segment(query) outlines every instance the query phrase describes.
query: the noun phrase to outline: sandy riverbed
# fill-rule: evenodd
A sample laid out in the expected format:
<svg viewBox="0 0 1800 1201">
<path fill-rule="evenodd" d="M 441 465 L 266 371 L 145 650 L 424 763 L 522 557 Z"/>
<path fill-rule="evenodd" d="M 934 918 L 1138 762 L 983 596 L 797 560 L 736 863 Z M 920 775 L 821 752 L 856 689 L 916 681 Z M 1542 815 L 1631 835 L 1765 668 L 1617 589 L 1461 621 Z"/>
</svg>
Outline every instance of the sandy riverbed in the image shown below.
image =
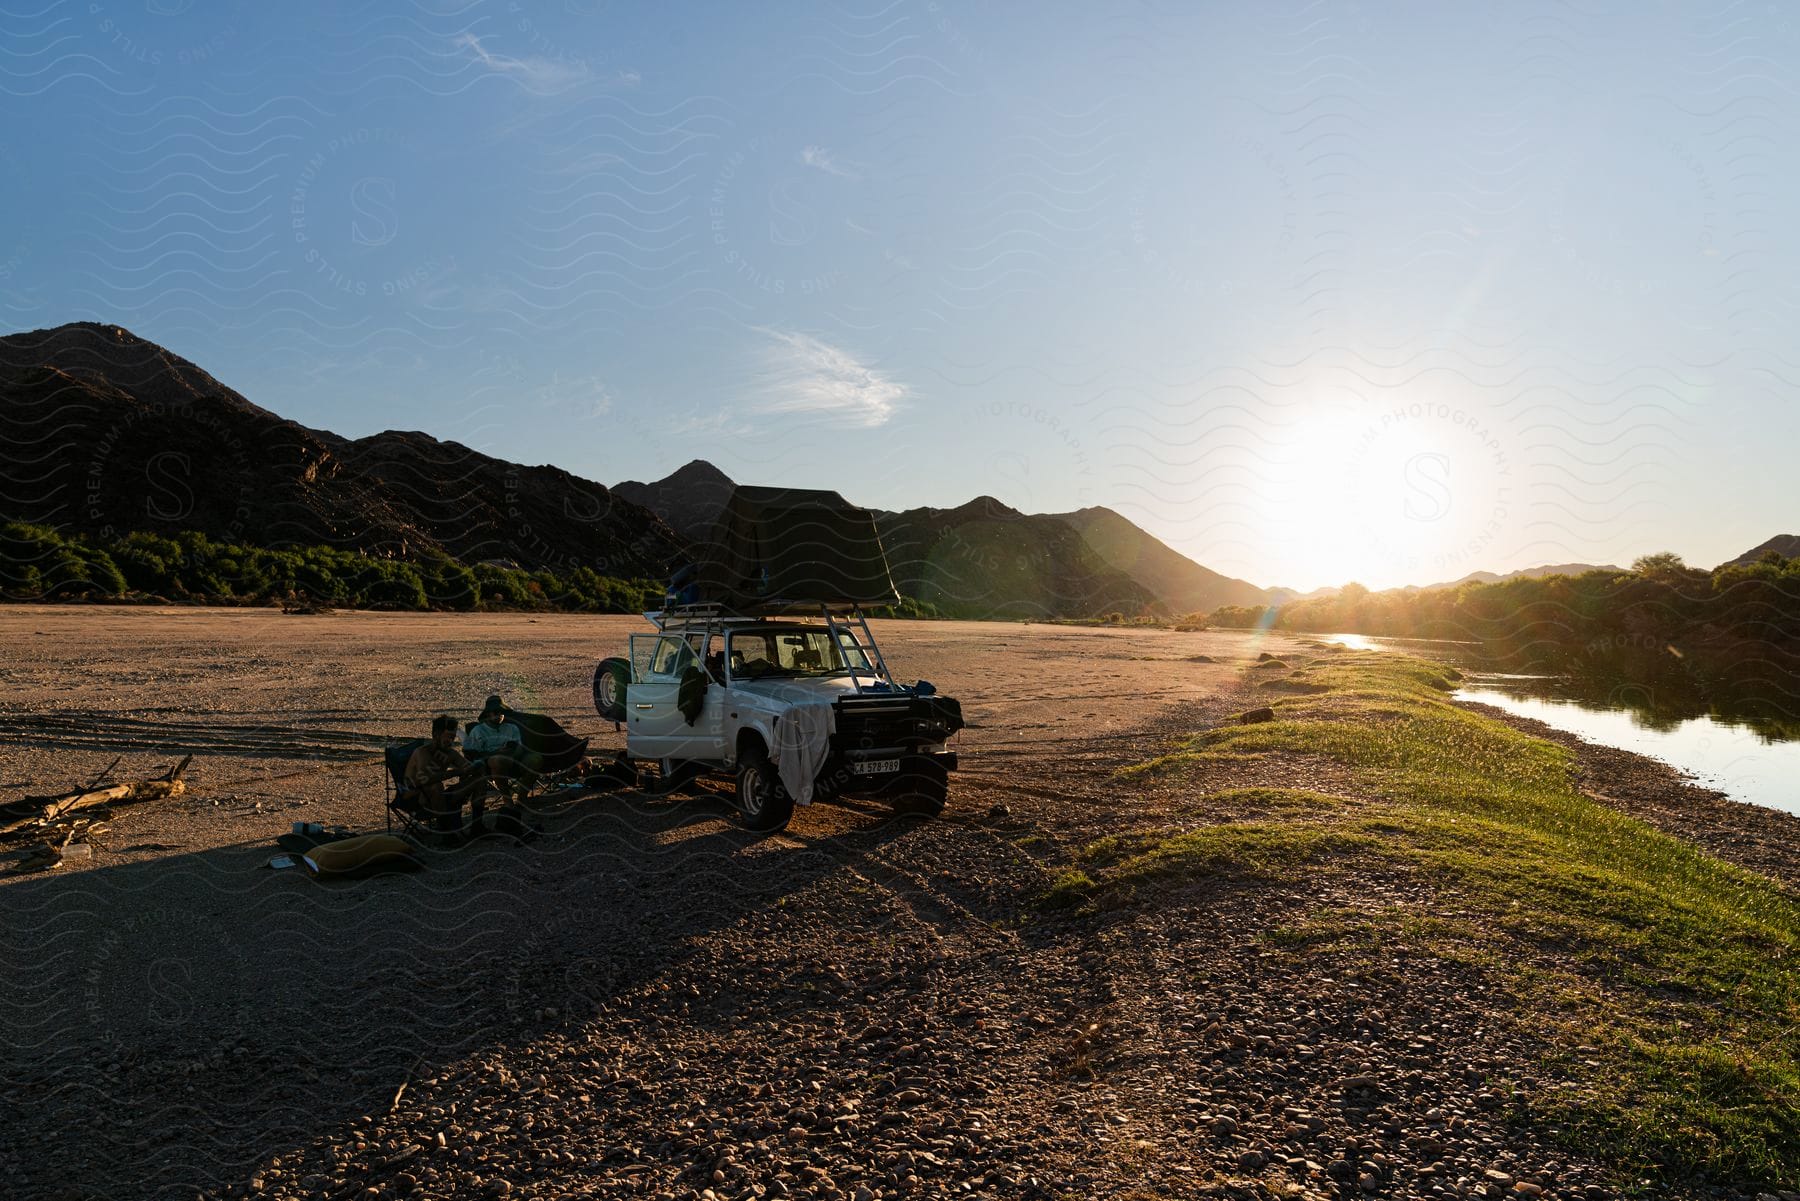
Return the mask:
<svg viewBox="0 0 1800 1201">
<path fill-rule="evenodd" d="M 1564 1196 L 1609 1197 L 1603 1169 L 1513 1123 L 1491 1097 L 1543 1086 L 1512 995 L 1472 966 L 1431 959 L 1283 958 L 1260 939 L 1313 913 L 1431 911 L 1442 902 L 1426 882 L 1387 875 L 1309 883 L 1205 884 L 1170 908 L 1046 922 L 1024 912 L 1077 847 L 1115 829 L 1229 820 L 1207 793 L 1250 783 L 1338 790 L 1343 774 L 1309 756 L 1224 767 L 1186 782 L 1125 785 L 1114 771 L 1154 754 L 1168 734 L 1208 727 L 1268 698 L 1243 669 L 1262 651 L 1305 656 L 1282 637 L 940 622 L 879 625 L 894 670 L 960 697 L 971 722 L 946 817 L 924 822 L 853 803 L 807 809 L 776 839 L 743 832 L 721 794 L 665 800 L 618 794 L 574 805 L 538 841 L 432 854 L 426 873 L 331 885 L 262 869 L 272 837 L 297 819 L 379 825 L 381 742 L 422 732 L 434 711 L 472 712 L 490 691 L 619 746 L 588 700 L 592 665 L 643 623 L 629 618 L 345 614 L 303 618 L 262 611 L 0 607 L 0 796 L 76 782 L 121 754 L 120 776 L 140 775 L 193 751 L 192 796 L 119 811 L 88 864 L 0 881 L 0 1192 L 16 1197 L 789 1197 L 1224 1195 L 1250 1179 L 1312 1199 L 1339 1195 L 1340 1166 L 1384 1195 L 1449 1195 L 1491 1169 Z M 1603 756 L 1583 768 L 1614 804 L 1654 784 L 1667 820 L 1698 821 L 1669 780 Z M 1729 854 L 1731 810 L 1715 807 L 1710 826 L 1683 831 Z"/>
<path fill-rule="evenodd" d="M 132 778 L 192 751 L 191 800 L 120 816 L 95 866 L 148 860 L 166 852 L 128 849 L 144 842 L 187 852 L 265 839 L 297 819 L 356 825 L 381 820 L 381 780 L 374 756 L 384 740 L 425 736 L 436 712 L 472 718 L 486 695 L 499 692 L 515 707 L 551 714 L 603 751 L 624 746 L 624 737 L 591 706 L 591 677 L 600 656 L 624 653 L 627 635 L 650 628 L 638 617 L 342 613 L 298 618 L 265 609 L 0 607 L 0 716 L 0 797 L 79 782 L 122 753 L 117 778 Z M 876 622 L 891 667 L 903 680 L 926 679 L 962 701 L 970 728 L 958 738 L 971 777 L 1004 775 L 1017 763 L 1056 754 L 1072 742 L 1141 729 L 1170 705 L 1227 690 L 1246 660 L 1285 640 L 1224 632 L 1191 634 L 990 623 Z"/>
</svg>

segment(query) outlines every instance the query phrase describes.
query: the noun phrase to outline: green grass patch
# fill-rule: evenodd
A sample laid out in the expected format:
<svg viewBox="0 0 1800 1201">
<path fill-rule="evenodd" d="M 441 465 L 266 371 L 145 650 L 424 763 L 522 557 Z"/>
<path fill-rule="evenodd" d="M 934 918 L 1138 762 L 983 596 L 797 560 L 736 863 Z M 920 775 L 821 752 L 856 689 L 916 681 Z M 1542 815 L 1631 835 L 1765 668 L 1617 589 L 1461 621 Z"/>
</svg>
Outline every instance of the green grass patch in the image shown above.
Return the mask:
<svg viewBox="0 0 1800 1201">
<path fill-rule="evenodd" d="M 1340 803 L 1337 798 L 1301 790 L 1247 787 L 1208 795 L 1207 805 L 1234 811 L 1253 810 L 1280 816 L 1281 820 L 1237 821 L 1210 825 L 1182 833 L 1132 832 L 1105 836 L 1075 851 L 1076 867 L 1064 875 L 1087 896 L 1114 894 L 1161 880 L 1188 881 L 1204 878 L 1277 879 L 1291 875 L 1294 869 L 1363 850 L 1377 849 L 1375 840 L 1354 830 L 1299 820 L 1302 815 L 1333 811 Z M 1100 873 L 1098 881 L 1087 873 Z"/>
<path fill-rule="evenodd" d="M 1088 905 L 1097 889 L 1096 882 L 1083 871 L 1072 868 L 1059 874 L 1038 902 L 1045 909 L 1060 910 L 1079 909 Z"/>
<path fill-rule="evenodd" d="M 1347 855 L 1384 856 L 1442 883 L 1464 907 L 1480 911 L 1500 969 L 1543 988 L 1545 971 L 1564 982 L 1553 990 L 1563 1013 L 1534 1016 L 1554 1040 L 1598 1047 L 1574 1061 L 1583 1086 L 1545 1104 L 1544 1119 L 1562 1128 L 1573 1143 L 1630 1166 L 1657 1165 L 1668 1178 L 1702 1174 L 1735 1182 L 1800 1180 L 1800 905 L 1775 885 L 1580 795 L 1568 750 L 1448 702 L 1454 672 L 1424 661 L 1377 652 L 1348 652 L 1308 664 L 1297 677 L 1324 690 L 1281 702 L 1276 721 L 1203 732 L 1135 770 L 1138 775 L 1175 775 L 1207 763 L 1292 753 L 1326 756 L 1351 769 L 1361 794 L 1383 799 L 1370 807 L 1266 806 L 1261 819 L 1091 849 L 1089 898 L 1143 883 L 1208 875 L 1283 876 Z M 1299 930 L 1274 936 L 1293 948 L 1328 944 L 1338 935 Z"/>
<path fill-rule="evenodd" d="M 1119 862 L 1106 876 L 1109 887 L 1128 887 L 1169 879 L 1187 881 L 1202 877 L 1249 879 L 1282 879 L 1292 876 L 1297 869 L 1373 847 L 1372 840 L 1362 835 L 1297 823 L 1227 823 L 1155 840 Z"/>
<path fill-rule="evenodd" d="M 1176 773 L 1183 769 L 1189 769 L 1207 764 L 1254 762 L 1268 757 L 1262 753 L 1230 751 L 1198 750 L 1184 747 L 1140 764 L 1135 764 L 1119 770 L 1116 774 L 1120 780 L 1142 780 Z"/>
</svg>

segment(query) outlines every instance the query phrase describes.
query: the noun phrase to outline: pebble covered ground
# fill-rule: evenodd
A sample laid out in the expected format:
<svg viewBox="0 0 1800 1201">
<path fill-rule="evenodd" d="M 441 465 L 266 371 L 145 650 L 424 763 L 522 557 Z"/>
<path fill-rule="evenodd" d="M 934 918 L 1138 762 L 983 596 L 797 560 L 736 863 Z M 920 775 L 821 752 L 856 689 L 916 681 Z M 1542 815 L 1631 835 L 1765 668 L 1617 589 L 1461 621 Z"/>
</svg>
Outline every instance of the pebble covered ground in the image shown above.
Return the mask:
<svg viewBox="0 0 1800 1201">
<path fill-rule="evenodd" d="M 897 623 L 885 635 L 890 663 L 964 697 L 973 721 L 948 813 L 932 822 L 852 802 L 801 811 L 786 834 L 758 839 L 737 826 L 721 789 L 661 800 L 633 794 L 576 801 L 547 816 L 542 838 L 432 854 L 426 873 L 328 885 L 262 869 L 271 837 L 295 818 L 370 822 L 370 744 L 461 696 L 523 695 L 616 746 L 609 726 L 581 713 L 591 664 L 633 626 L 614 619 L 159 618 L 134 611 L 0 610 L 0 635 L 26 652 L 6 664 L 0 785 L 78 776 L 120 753 L 145 765 L 206 737 L 194 795 L 155 811 L 121 812 L 87 866 L 1 882 L 0 1194 L 16 1198 L 619 1197 L 675 1199 L 989 1197 L 1619 1197 L 1630 1183 L 1530 1119 L 1534 1097 L 1566 1086 L 1533 1031 L 1517 980 L 1409 943 L 1293 947 L 1269 935 L 1366 910 L 1441 916 L 1449 902 L 1431 882 L 1395 869 L 1282 880 L 1195 880 L 1141 904 L 1061 915 L 1034 903 L 1077 847 L 1118 828 L 1190 827 L 1236 816 L 1205 801 L 1211 788 L 1259 782 L 1336 792 L 1346 781 L 1329 763 L 1301 758 L 1242 767 L 1240 778 L 1122 784 L 1114 772 L 1156 753 L 1169 735 L 1228 720 L 1257 697 L 1241 671 L 1274 642 L 1241 636 Z M 1616 801 L 1643 782 L 1641 760 L 1583 753 L 1584 785 Z M 1715 818 L 1791 844 L 1794 818 L 1714 808 Z M 1692 826 L 1702 820 L 1666 778 L 1662 806 Z M 1757 1197 L 1722 1185 L 1689 1196 Z"/>
</svg>

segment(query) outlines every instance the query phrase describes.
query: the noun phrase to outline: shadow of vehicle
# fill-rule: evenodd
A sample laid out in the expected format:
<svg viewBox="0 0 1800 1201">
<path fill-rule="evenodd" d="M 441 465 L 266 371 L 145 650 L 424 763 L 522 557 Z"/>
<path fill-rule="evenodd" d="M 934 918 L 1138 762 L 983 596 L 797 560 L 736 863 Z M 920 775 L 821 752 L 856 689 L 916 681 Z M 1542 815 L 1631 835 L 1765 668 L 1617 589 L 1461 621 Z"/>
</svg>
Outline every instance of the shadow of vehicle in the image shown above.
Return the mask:
<svg viewBox="0 0 1800 1201">
<path fill-rule="evenodd" d="M 0 1017 L 6 1051 L 0 1079 L 0 1176 L 11 1196 L 180 1197 L 239 1189 L 271 1153 L 358 1129 L 392 1109 L 403 1086 L 454 1071 L 523 1043 L 570 1035 L 627 994 L 653 993 L 706 936 L 766 912 L 917 826 L 890 820 L 802 843 L 761 840 L 733 823 L 722 797 L 656 801 L 636 793 L 613 793 L 573 806 L 532 843 L 489 838 L 454 851 L 426 850 L 422 872 L 332 882 L 262 868 L 272 848 L 248 844 L 6 882 L 0 889 L 6 920 Z M 729 1012 L 696 1009 L 692 1022 L 730 1021 Z"/>
</svg>

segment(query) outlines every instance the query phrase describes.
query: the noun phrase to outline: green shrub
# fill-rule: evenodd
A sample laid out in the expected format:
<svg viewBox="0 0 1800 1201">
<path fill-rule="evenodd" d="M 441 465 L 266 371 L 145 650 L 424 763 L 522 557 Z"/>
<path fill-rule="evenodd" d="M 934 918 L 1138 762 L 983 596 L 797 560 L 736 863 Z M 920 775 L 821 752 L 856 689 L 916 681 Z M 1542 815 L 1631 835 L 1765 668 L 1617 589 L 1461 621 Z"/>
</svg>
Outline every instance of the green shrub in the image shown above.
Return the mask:
<svg viewBox="0 0 1800 1201">
<path fill-rule="evenodd" d="M 641 612 L 659 603 L 663 588 L 654 581 L 604 576 L 586 567 L 531 572 L 488 564 L 469 567 L 437 552 L 414 560 L 382 557 L 329 546 L 278 548 L 218 543 L 195 531 L 171 537 L 136 531 L 102 544 L 44 527 L 15 522 L 0 524 L 0 598 L 17 601 L 86 600 L 139 596 L 227 604 L 271 603 L 302 597 L 327 606 L 404 610 L 543 609 L 601 613 Z"/>
</svg>

